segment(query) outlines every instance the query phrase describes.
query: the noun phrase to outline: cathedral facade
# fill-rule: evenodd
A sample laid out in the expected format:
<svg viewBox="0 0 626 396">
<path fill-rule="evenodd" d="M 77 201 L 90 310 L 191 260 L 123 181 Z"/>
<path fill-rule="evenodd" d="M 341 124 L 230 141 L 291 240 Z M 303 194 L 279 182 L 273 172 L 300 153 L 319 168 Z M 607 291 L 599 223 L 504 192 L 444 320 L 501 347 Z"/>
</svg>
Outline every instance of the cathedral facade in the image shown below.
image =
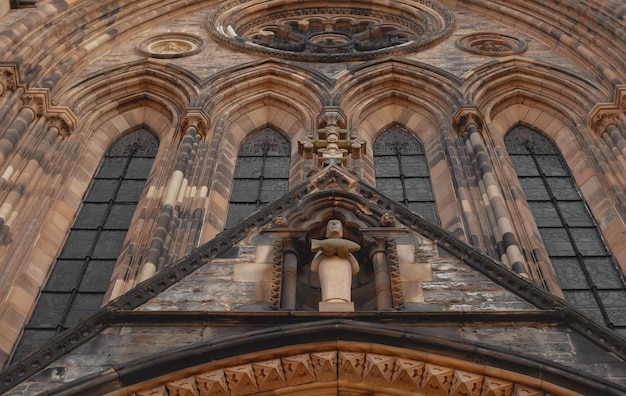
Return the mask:
<svg viewBox="0 0 626 396">
<path fill-rule="evenodd" d="M 0 393 L 11 395 L 170 395 L 626 395 L 626 4 L 621 0 L 552 1 L 420 0 L 287 0 L 169 1 L 0 0 Z"/>
</svg>

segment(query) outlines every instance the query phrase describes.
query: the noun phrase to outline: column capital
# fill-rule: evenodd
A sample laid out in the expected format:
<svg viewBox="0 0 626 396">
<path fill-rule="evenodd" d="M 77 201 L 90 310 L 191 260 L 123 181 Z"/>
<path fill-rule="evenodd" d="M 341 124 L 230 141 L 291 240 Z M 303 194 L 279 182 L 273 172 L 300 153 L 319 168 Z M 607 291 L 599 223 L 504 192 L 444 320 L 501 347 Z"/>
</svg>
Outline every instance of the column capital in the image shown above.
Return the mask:
<svg viewBox="0 0 626 396">
<path fill-rule="evenodd" d="M 202 108 L 190 108 L 185 111 L 181 118 L 180 125 L 181 123 L 181 129 L 184 133 L 189 127 L 194 127 L 201 136 L 205 138 L 208 132 L 210 125 L 210 118 Z"/>
<path fill-rule="evenodd" d="M 626 85 L 618 85 L 615 90 L 614 99 L 612 103 L 599 103 L 594 106 L 590 112 L 588 118 L 588 127 L 600 136 L 607 130 L 608 126 L 612 124 L 618 126 L 620 114 L 626 113 Z"/>
<path fill-rule="evenodd" d="M 77 125 L 77 118 L 69 108 L 55 105 L 51 101 L 48 89 L 33 88 L 25 91 L 21 98 L 23 103 L 22 108 L 29 108 L 37 116 L 42 116 L 47 118 L 50 127 L 54 127 L 58 129 L 59 134 L 64 137 L 69 136 L 70 133 L 76 129 Z"/>
<path fill-rule="evenodd" d="M 18 80 L 18 74 L 17 67 L 13 65 L 0 65 L 0 96 L 3 96 L 6 92 L 11 91 L 15 91 L 19 85 Z"/>
<path fill-rule="evenodd" d="M 462 134 L 468 129 L 470 125 L 475 125 L 478 130 L 483 129 L 484 123 L 484 117 L 478 108 L 474 106 L 461 106 L 457 111 L 453 117 L 453 124 L 458 133 Z"/>
</svg>

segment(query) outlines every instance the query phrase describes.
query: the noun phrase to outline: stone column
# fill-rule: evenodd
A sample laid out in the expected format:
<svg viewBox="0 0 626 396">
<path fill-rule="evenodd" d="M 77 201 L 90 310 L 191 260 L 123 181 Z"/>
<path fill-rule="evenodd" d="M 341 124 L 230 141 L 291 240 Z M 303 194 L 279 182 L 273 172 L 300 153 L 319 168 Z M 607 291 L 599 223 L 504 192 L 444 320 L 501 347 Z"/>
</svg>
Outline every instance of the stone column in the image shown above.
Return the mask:
<svg viewBox="0 0 626 396">
<path fill-rule="evenodd" d="M 393 308 L 393 303 L 391 291 L 391 282 L 389 270 L 389 264 L 386 252 L 382 250 L 379 250 L 373 253 L 372 259 L 375 278 L 377 309 L 380 310 L 388 310 Z"/>
<path fill-rule="evenodd" d="M 157 221 L 156 229 L 152 238 L 145 262 L 142 266 L 137 277 L 137 282 L 144 281 L 156 273 L 159 268 L 159 264 L 163 255 L 166 241 L 171 240 L 172 223 L 176 204 L 181 201 L 188 183 L 189 171 L 188 164 L 194 159 L 190 157 L 194 146 L 206 133 L 209 124 L 209 120 L 202 110 L 189 110 L 181 119 L 181 129 L 184 133 L 180 144 L 176 163 L 165 189 L 162 206 Z"/>
<path fill-rule="evenodd" d="M 26 94 L 22 96 L 23 105 L 15 119 L 13 120 L 4 134 L 0 139 L 0 166 L 4 164 L 4 163 L 15 147 L 20 139 L 27 130 L 37 115 L 43 114 L 44 107 L 43 100 L 40 96 L 30 94 Z"/>
<path fill-rule="evenodd" d="M 493 232 L 498 244 L 502 244 L 503 255 L 501 261 L 512 268 L 515 272 L 527 278 L 528 276 L 523 255 L 514 234 L 513 224 L 508 214 L 503 195 L 493 171 L 485 142 L 480 132 L 484 128 L 482 117 L 477 108 L 461 107 L 454 118 L 454 122 L 465 143 L 469 153 L 474 159 L 477 174 L 481 183 L 485 199 L 485 206 L 494 222 Z"/>
<path fill-rule="evenodd" d="M 298 257 L 295 251 L 291 250 L 285 250 L 283 254 L 282 280 L 280 308 L 286 310 L 296 310 L 296 295 L 297 275 Z"/>
</svg>

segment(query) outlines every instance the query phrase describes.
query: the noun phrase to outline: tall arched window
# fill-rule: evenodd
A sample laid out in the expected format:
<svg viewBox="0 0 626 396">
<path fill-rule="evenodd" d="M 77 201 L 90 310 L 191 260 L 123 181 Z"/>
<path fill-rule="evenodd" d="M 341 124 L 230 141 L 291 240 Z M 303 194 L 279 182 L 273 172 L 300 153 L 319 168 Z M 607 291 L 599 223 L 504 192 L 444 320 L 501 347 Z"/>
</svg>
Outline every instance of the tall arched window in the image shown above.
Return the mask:
<svg viewBox="0 0 626 396">
<path fill-rule="evenodd" d="M 381 133 L 375 141 L 373 150 L 376 181 L 377 188 L 385 194 L 401 203 L 412 211 L 421 215 L 435 223 L 439 222 L 432 190 L 428 165 L 422 144 L 408 132 L 398 126 L 394 126 Z"/>
<path fill-rule="evenodd" d="M 230 227 L 262 206 L 275 200 L 288 191 L 288 187 L 290 164 L 290 146 L 288 141 L 279 133 L 268 127 L 255 133 L 244 142 L 239 150 L 235 168 L 233 186 L 229 204 L 229 211 L 226 226 Z"/>
<path fill-rule="evenodd" d="M 556 146 L 547 138 L 532 129 L 523 126 L 519 126 L 512 129 L 505 137 L 505 144 L 523 190 L 567 301 L 599 322 L 604 323 L 626 335 L 626 284 L 623 275 L 613 260 L 584 201 L 580 195 L 569 170 Z"/>
<path fill-rule="evenodd" d="M 47 282 L 41 294 L 15 354 L 15 361 L 36 350 L 60 332 L 75 325 L 98 310 L 108 286 L 111 275 L 151 168 L 158 148 L 158 141 L 152 134 L 144 130 L 138 130 L 125 136 L 114 142 L 105 155 L 93 180 L 83 200 L 82 206 Z"/>
</svg>

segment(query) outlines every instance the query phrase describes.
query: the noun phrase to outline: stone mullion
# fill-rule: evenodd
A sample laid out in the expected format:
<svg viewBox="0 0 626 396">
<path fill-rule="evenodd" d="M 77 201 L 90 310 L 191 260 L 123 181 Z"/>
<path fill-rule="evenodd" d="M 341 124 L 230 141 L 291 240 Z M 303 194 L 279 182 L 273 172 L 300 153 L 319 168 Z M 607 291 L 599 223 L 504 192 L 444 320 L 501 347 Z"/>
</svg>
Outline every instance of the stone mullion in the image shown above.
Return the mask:
<svg viewBox="0 0 626 396">
<path fill-rule="evenodd" d="M 204 210 L 208 193 L 208 189 L 206 177 L 207 170 L 205 164 L 208 153 L 208 146 L 205 140 L 201 140 L 199 145 L 198 158 L 195 162 L 195 168 L 194 181 L 191 193 L 191 202 L 189 226 L 188 232 L 183 233 L 186 237 L 183 254 L 187 254 L 198 245 L 198 241 L 200 237 L 205 210 Z"/>
<path fill-rule="evenodd" d="M 470 151 L 474 156 L 476 160 L 476 169 L 484 186 L 485 194 L 495 221 L 496 225 L 493 231 L 499 243 L 503 243 L 503 249 L 508 259 L 508 264 L 516 273 L 528 277 L 523 255 L 515 237 L 512 221 L 508 215 L 503 195 L 495 177 L 493 169 L 489 161 L 488 150 L 479 130 L 480 117 L 477 113 L 461 109 L 457 116 L 464 125 L 460 125 L 463 129 L 462 135 Z"/>
</svg>

